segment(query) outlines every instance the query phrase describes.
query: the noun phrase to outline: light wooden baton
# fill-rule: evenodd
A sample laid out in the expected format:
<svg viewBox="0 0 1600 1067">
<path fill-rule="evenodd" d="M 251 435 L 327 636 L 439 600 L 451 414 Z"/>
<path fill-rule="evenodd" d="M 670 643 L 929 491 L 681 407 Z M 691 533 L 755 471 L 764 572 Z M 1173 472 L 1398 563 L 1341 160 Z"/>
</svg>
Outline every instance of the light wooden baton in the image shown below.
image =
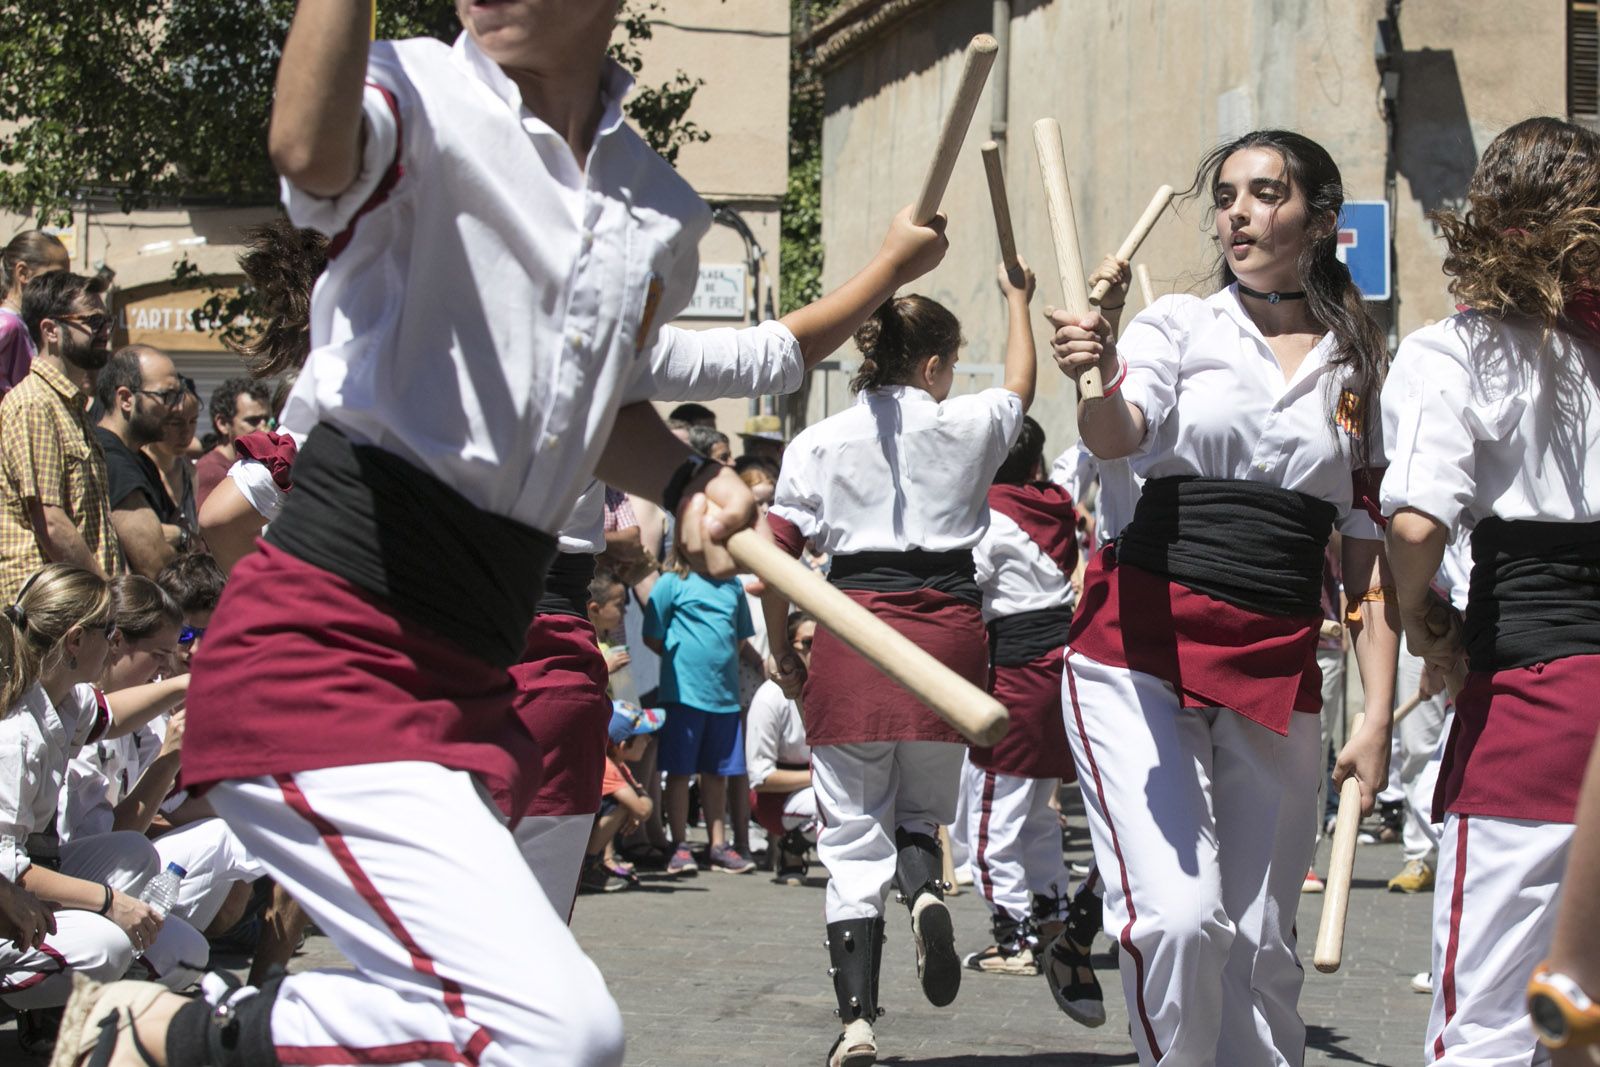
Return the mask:
<svg viewBox="0 0 1600 1067">
<path fill-rule="evenodd" d="M 1019 284 L 1022 279 L 1016 248 L 1012 221 L 998 143 L 992 140 L 985 143 L 981 150 L 1001 253 L 1002 265 L 1015 284 Z"/>
<path fill-rule="evenodd" d="M 1402 720 L 1419 706 L 1427 698 L 1419 691 L 1395 711 L 1392 720 L 1392 724 L 1397 727 Z"/>
<path fill-rule="evenodd" d="M 1335 973 L 1341 965 L 1344 934 L 1361 813 L 1360 781 L 1352 774 L 1342 782 L 1334 833 L 1332 839 L 1330 864 L 1314 955 L 1314 965 L 1320 973 Z M 1352 724 L 1352 736 L 1361 729 L 1365 715 L 1357 715 Z"/>
<path fill-rule="evenodd" d="M 1161 185 L 1137 222 L 1115 254 L 1115 258 L 1122 261 L 1131 261 L 1155 224 L 1172 200 L 1175 190 L 1169 185 Z M 1088 300 L 1091 305 L 1098 306 L 1111 286 L 1111 280 L 1101 279 L 1089 293 Z"/>
<path fill-rule="evenodd" d="M 1033 129 L 1036 149 L 1044 185 L 1056 259 L 1063 289 L 1063 309 L 1075 318 L 1087 315 L 1090 309 L 1065 158 L 1060 125 L 1054 118 L 1044 118 L 1035 123 Z M 1078 374 L 1076 379 L 1080 395 L 1087 400 L 1104 396 L 1098 365 L 1091 365 Z"/>
<path fill-rule="evenodd" d="M 912 213 L 912 223 L 921 226 L 931 221 L 937 212 L 990 70 L 997 56 L 999 42 L 989 34 L 980 34 L 972 38 L 966 49 L 963 68 L 955 96 L 947 112 L 934 154 Z"/>
<path fill-rule="evenodd" d="M 1155 294 L 1148 268 L 1145 264 L 1141 263 L 1135 266 L 1135 274 L 1138 282 L 1145 307 L 1149 307 L 1155 300 Z"/>
<path fill-rule="evenodd" d="M 731 536 L 726 544 L 735 562 L 814 616 L 815 620 L 930 707 L 936 714 L 975 745 L 991 747 L 1005 735 L 1009 725 L 1007 713 L 999 702 L 951 670 L 759 533 L 747 529 Z"/>
</svg>

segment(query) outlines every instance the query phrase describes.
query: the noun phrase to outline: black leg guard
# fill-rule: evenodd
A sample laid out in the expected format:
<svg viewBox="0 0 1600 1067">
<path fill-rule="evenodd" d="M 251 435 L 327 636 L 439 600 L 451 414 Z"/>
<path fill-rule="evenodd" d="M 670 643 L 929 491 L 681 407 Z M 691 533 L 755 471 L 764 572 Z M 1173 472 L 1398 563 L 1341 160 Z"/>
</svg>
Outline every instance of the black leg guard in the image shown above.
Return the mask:
<svg viewBox="0 0 1600 1067">
<path fill-rule="evenodd" d="M 845 1024 L 862 1017 L 869 1023 L 875 1021 L 880 1013 L 878 1005 L 878 983 L 884 937 L 884 918 L 838 920 L 827 925 L 827 941 L 832 965 L 829 969 L 839 1006 L 836 1013 Z"/>
<path fill-rule="evenodd" d="M 1077 945 L 1086 949 L 1093 944 L 1094 937 L 1101 931 L 1103 924 L 1103 903 L 1101 898 L 1086 888 L 1081 888 L 1074 896 L 1067 910 L 1066 920 L 1067 936 Z"/>
<path fill-rule="evenodd" d="M 233 991 L 216 1007 L 203 1000 L 197 1000 L 180 1009 L 169 1024 L 166 1045 L 167 1067 L 282 1067 L 276 1053 L 271 1031 L 271 1014 L 281 979 L 268 982 L 255 992 Z"/>
<path fill-rule="evenodd" d="M 1028 918 L 1017 919 L 1003 911 L 992 912 L 991 920 L 992 930 L 996 945 L 1007 955 L 1013 955 L 1025 948 L 1034 947 L 1033 925 Z"/>
<path fill-rule="evenodd" d="M 942 881 L 942 854 L 937 838 L 927 834 L 909 832 L 902 828 L 896 828 L 897 859 L 896 884 L 908 908 L 913 906 L 918 896 L 925 892 L 931 892 L 939 899 L 943 900 L 945 887 Z"/>
</svg>

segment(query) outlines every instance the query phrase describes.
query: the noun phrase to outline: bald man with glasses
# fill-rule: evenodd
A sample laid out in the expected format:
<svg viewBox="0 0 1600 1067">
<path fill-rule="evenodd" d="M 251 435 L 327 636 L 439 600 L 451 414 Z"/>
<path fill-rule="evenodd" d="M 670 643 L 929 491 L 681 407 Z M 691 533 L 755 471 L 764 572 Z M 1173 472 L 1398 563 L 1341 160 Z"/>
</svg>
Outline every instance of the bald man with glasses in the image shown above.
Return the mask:
<svg viewBox="0 0 1600 1067">
<path fill-rule="evenodd" d="M 171 359 L 156 348 L 132 344 L 115 352 L 99 376 L 96 390 L 102 414 L 96 434 L 104 452 L 108 471 L 111 519 L 131 572 L 154 579 L 166 565 L 189 547 L 190 533 L 179 506 L 166 491 L 156 464 L 142 449 L 162 439 L 166 422 L 181 403 L 186 391 Z"/>
</svg>

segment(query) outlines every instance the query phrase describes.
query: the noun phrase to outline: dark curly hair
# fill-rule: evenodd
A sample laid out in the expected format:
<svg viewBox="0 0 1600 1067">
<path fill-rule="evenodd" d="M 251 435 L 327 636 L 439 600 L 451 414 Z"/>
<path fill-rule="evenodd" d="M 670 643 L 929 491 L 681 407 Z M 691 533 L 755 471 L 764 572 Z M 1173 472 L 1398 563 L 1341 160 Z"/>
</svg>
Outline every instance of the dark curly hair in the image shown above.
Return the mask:
<svg viewBox="0 0 1600 1067">
<path fill-rule="evenodd" d="M 1517 123 L 1500 134 L 1487 146 L 1470 182 L 1466 212 L 1439 211 L 1429 216 L 1438 224 L 1448 245 L 1443 270 L 1452 277 L 1450 291 L 1460 303 L 1498 319 L 1516 315 L 1540 322 L 1547 331 L 1563 324 L 1563 307 L 1579 290 L 1600 288 L 1600 134 L 1558 118 L 1536 117 Z"/>
<path fill-rule="evenodd" d="M 230 342 L 254 378 L 266 378 L 300 368 L 310 351 L 310 309 L 312 288 L 327 264 L 328 239 L 315 231 L 296 228 L 286 219 L 282 218 L 246 230 L 244 237 L 245 252 L 237 260 L 255 297 L 263 325 L 253 338 L 241 343 Z"/>
<path fill-rule="evenodd" d="M 854 340 L 862 355 L 860 370 L 850 383 L 853 392 L 909 382 L 919 362 L 935 355 L 947 359 L 953 356 L 962 343 L 961 327 L 955 315 L 942 305 L 926 296 L 913 294 L 887 299 L 855 333 Z"/>
</svg>

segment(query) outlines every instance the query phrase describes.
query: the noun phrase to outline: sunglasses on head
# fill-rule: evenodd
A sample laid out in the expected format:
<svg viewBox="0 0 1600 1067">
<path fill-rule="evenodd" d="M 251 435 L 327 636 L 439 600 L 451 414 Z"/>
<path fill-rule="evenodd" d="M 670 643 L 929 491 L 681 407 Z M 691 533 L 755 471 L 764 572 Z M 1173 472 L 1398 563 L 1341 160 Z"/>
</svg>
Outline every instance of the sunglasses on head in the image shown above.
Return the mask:
<svg viewBox="0 0 1600 1067">
<path fill-rule="evenodd" d="M 206 627 L 194 627 L 186 625 L 180 629 L 178 640 L 179 645 L 186 648 L 191 645 L 199 638 L 203 637 L 206 632 Z"/>
</svg>

